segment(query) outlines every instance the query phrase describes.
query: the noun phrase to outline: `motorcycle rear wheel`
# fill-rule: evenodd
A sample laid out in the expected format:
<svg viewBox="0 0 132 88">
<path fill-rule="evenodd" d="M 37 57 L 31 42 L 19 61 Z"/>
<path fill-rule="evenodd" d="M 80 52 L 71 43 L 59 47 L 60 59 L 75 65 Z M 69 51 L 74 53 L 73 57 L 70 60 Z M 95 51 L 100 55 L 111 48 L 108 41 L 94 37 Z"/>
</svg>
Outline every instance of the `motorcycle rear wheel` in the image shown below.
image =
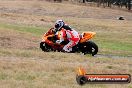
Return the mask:
<svg viewBox="0 0 132 88">
<path fill-rule="evenodd" d="M 91 54 L 93 56 L 97 54 L 98 50 L 98 46 L 92 41 L 88 41 L 84 43 L 83 43 L 81 47 L 82 53 L 84 53 L 84 55 L 87 54 Z"/>
</svg>

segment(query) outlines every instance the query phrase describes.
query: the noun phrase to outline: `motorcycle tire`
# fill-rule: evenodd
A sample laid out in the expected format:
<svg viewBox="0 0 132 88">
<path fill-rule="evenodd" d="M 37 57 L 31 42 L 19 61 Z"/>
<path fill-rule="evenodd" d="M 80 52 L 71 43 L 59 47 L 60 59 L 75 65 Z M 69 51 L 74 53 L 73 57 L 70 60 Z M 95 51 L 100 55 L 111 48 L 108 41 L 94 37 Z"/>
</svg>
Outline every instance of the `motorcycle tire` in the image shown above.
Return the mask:
<svg viewBox="0 0 132 88">
<path fill-rule="evenodd" d="M 42 51 L 47 52 L 52 51 L 51 47 L 46 44 L 47 43 L 41 42 L 40 45 L 40 49 L 41 47 Z"/>
<path fill-rule="evenodd" d="M 97 54 L 98 50 L 98 46 L 92 41 L 88 41 L 82 44 L 82 53 L 84 53 L 84 55 L 87 54 L 91 54 L 93 56 Z"/>
</svg>

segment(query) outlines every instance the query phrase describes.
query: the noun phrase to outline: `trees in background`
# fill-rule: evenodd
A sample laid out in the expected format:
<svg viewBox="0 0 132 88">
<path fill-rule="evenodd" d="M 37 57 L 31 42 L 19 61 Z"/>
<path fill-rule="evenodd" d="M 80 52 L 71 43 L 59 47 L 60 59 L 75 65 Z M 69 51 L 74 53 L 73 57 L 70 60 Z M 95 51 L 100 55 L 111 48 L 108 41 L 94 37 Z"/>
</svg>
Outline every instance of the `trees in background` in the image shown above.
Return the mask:
<svg viewBox="0 0 132 88">
<path fill-rule="evenodd" d="M 111 7 L 109 8 L 116 6 L 120 7 L 118 8 L 123 8 L 124 7 L 128 9 L 128 10 L 132 10 L 132 0 L 46 0 L 49 1 L 57 2 L 68 1 L 76 2 L 83 3 L 91 3 L 95 4 L 99 7 L 100 6 L 107 7 Z"/>
<path fill-rule="evenodd" d="M 97 3 L 98 8 L 99 6 L 108 7 L 117 6 L 121 8 L 124 7 L 128 9 L 129 10 L 131 10 L 132 8 L 132 0 L 80 0 L 78 1 L 83 3 L 92 2 Z"/>
</svg>

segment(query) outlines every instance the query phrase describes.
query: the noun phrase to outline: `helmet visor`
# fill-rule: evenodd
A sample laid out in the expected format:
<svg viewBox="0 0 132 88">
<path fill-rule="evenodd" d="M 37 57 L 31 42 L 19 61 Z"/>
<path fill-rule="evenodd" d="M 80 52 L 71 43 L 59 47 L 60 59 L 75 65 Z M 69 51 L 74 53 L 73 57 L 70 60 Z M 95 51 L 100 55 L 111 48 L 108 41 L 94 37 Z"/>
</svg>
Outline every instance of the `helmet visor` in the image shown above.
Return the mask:
<svg viewBox="0 0 132 88">
<path fill-rule="evenodd" d="M 59 24 L 55 24 L 55 28 L 59 29 L 58 28 L 61 26 Z"/>
</svg>

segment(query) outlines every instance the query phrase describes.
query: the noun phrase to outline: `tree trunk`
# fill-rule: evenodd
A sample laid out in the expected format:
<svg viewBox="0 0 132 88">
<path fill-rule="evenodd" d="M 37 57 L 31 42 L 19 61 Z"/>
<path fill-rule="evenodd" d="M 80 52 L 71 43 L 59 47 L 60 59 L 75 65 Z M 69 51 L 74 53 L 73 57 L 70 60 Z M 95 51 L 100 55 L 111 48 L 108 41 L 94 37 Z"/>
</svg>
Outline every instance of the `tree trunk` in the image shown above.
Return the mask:
<svg viewBox="0 0 132 88">
<path fill-rule="evenodd" d="M 132 2 L 131 0 L 128 0 L 128 10 L 131 10 L 131 6 Z"/>
</svg>

